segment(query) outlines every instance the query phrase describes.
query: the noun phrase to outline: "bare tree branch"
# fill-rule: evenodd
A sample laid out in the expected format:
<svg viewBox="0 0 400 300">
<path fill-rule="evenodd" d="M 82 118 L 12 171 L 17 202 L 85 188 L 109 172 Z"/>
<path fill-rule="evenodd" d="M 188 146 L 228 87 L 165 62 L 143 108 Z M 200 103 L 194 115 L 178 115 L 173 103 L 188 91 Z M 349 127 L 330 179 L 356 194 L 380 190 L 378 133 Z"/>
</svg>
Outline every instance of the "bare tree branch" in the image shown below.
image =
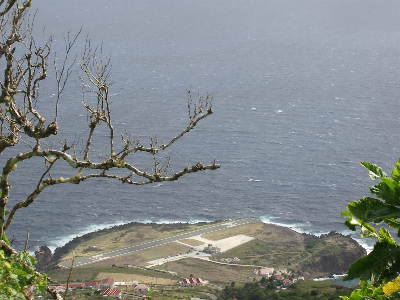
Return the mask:
<svg viewBox="0 0 400 300">
<path fill-rule="evenodd" d="M 70 59 L 71 52 L 77 41 L 82 32 L 82 27 L 77 33 L 71 36 L 70 31 L 65 39 L 65 46 L 64 57 L 61 64 L 60 69 L 57 64 L 57 56 L 55 55 L 54 61 L 55 75 L 57 83 L 57 94 L 55 116 L 55 122 L 57 122 L 58 118 L 59 102 L 62 95 L 64 91 L 69 78 L 72 73 L 72 67 L 76 64 L 77 56 L 73 57 L 72 62 L 68 63 Z"/>
<path fill-rule="evenodd" d="M 154 137 L 147 146 L 124 135 L 122 139 L 122 147 L 115 141 L 116 131 L 114 127 L 111 105 L 111 61 L 109 57 L 104 57 L 102 47 L 93 47 L 91 41 L 87 38 L 80 62 L 83 111 L 87 112 L 87 132 L 82 146 L 77 150 L 73 143 L 66 141 L 59 147 L 52 147 L 49 138 L 59 133 L 59 123 L 61 99 L 78 57 L 73 55 L 73 48 L 78 42 L 82 29 L 74 34 L 68 33 L 65 39 L 65 49 L 59 61 L 52 48 L 52 37 L 40 43 L 33 33 L 35 14 L 31 18 L 27 13 L 32 4 L 32 0 L 0 0 L 0 65 L 2 69 L 0 76 L 0 154 L 9 155 L 0 169 L 0 248 L 10 256 L 18 253 L 3 240 L 6 231 L 12 224 L 19 210 L 30 206 L 45 189 L 58 184 L 79 184 L 88 180 L 103 178 L 134 186 L 140 186 L 158 182 L 175 181 L 186 175 L 202 171 L 215 170 L 221 167 L 215 161 L 209 164 L 198 162 L 185 168 L 172 172 L 169 158 L 163 163 L 157 155 L 174 145 L 197 126 L 202 121 L 213 113 L 211 96 L 193 95 L 191 91 L 187 91 L 188 124 L 170 139 L 161 145 Z M 9 204 L 10 195 L 19 186 L 11 187 L 10 180 L 18 165 L 32 159 L 40 159 L 46 165 L 34 188 L 25 199 L 18 199 L 14 205 Z M 53 64 L 56 87 L 56 101 L 50 101 L 41 95 L 41 84 L 48 79 L 50 65 Z M 133 162 L 128 160 L 137 152 L 148 154 L 149 166 L 145 169 L 141 169 Z M 102 134 L 102 142 L 108 148 L 98 161 L 92 160 L 91 151 L 99 152 L 97 145 L 98 132 Z M 64 162 L 64 168 L 71 172 L 66 178 L 51 176 L 51 172 L 59 166 L 58 161 Z M 29 145 L 28 150 L 19 154 L 5 150 L 23 143 Z M 56 291 L 48 287 L 48 291 L 54 299 L 62 299 Z M 47 113 L 49 108 L 54 109 L 55 115 L 50 117 Z"/>
</svg>

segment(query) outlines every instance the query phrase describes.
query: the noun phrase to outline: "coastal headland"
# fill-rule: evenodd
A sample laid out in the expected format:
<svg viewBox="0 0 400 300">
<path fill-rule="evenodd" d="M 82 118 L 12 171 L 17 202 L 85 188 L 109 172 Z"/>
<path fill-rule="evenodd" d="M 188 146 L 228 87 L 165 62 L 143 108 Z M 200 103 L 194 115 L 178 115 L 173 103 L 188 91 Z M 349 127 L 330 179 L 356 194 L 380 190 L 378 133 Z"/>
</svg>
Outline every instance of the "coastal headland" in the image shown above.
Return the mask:
<svg viewBox="0 0 400 300">
<path fill-rule="evenodd" d="M 367 253 L 352 237 L 333 232 L 319 236 L 299 233 L 285 227 L 264 223 L 255 219 L 240 219 L 195 224 L 182 223 L 170 224 L 153 224 L 131 223 L 90 233 L 74 239 L 62 247 L 56 249 L 50 260 L 47 257 L 46 264 L 41 266 L 54 279 L 61 282 L 66 282 L 72 264 L 72 281 L 94 280 L 109 277 L 120 280 L 133 280 L 146 283 L 171 284 L 182 278 L 195 276 L 214 284 L 224 284 L 232 282 L 246 282 L 262 278 L 261 270 L 267 269 L 286 272 L 309 279 L 344 273 L 353 262 Z"/>
</svg>

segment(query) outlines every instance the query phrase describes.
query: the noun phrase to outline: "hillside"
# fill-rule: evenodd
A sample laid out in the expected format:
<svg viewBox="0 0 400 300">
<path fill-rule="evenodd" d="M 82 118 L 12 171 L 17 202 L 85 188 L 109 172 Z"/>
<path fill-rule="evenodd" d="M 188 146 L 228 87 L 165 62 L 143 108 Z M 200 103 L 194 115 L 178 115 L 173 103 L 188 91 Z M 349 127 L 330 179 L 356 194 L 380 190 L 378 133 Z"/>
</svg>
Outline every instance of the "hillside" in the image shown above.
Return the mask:
<svg viewBox="0 0 400 300">
<path fill-rule="evenodd" d="M 227 286 L 219 295 L 219 300 L 237 299 L 242 300 L 249 300 L 253 299 L 264 300 L 305 300 L 309 299 L 330 300 L 339 299 L 340 296 L 350 295 L 351 289 L 349 288 L 338 286 L 328 282 L 300 281 L 289 288 L 284 290 L 276 290 L 267 287 L 260 282 L 254 283 L 250 283 L 240 286 Z"/>
</svg>

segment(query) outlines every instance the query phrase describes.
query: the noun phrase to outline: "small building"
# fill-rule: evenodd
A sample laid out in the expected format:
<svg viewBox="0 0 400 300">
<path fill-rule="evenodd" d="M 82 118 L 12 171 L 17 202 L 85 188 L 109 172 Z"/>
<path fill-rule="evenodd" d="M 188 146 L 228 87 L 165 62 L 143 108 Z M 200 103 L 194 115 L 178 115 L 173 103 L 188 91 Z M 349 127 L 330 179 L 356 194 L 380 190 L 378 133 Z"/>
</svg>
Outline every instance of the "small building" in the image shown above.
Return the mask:
<svg viewBox="0 0 400 300">
<path fill-rule="evenodd" d="M 139 282 L 135 281 L 127 281 L 125 282 L 114 282 L 114 286 L 134 286 L 139 284 Z"/>
<path fill-rule="evenodd" d="M 275 279 L 282 280 L 284 279 L 284 276 L 281 274 L 276 274 L 274 275 Z"/>
<path fill-rule="evenodd" d="M 213 244 L 208 244 L 208 246 L 203 249 L 203 252 L 209 254 L 217 254 L 221 253 L 221 249 L 217 247 L 212 245 Z"/>
<path fill-rule="evenodd" d="M 196 286 L 201 286 L 206 284 L 206 282 L 200 278 L 186 278 L 184 279 L 178 283 L 182 286 L 187 286 L 185 287 L 191 286 L 189 287 Z"/>
<path fill-rule="evenodd" d="M 100 294 L 103 296 L 108 297 L 112 297 L 121 298 L 122 294 L 122 291 L 118 289 L 114 289 L 110 288 L 105 290 Z"/>
<path fill-rule="evenodd" d="M 115 281 L 111 278 L 107 278 L 100 280 L 98 283 L 99 288 L 102 289 L 112 289 L 114 286 Z"/>
<path fill-rule="evenodd" d="M 284 279 L 282 283 L 283 283 L 284 286 L 289 286 L 293 284 L 293 282 L 292 281 L 288 279 Z"/>
<path fill-rule="evenodd" d="M 239 263 L 240 262 L 240 258 L 236 257 L 233 257 L 232 260 L 233 263 Z"/>
<path fill-rule="evenodd" d="M 232 258 L 223 258 L 222 257 L 221 262 L 229 263 L 233 264 L 231 263 L 235 264 L 240 262 L 240 259 L 238 257 L 234 257 Z"/>
<path fill-rule="evenodd" d="M 147 285 L 143 284 L 139 284 L 134 287 L 134 291 L 139 292 L 146 292 L 150 291 L 150 289 Z"/>
<path fill-rule="evenodd" d="M 50 288 L 50 289 L 55 291 L 59 293 L 64 292 L 65 292 L 66 286 L 67 285 L 53 285 L 48 287 Z"/>
<path fill-rule="evenodd" d="M 85 284 L 81 283 L 69 283 L 67 286 L 65 283 L 64 287 L 66 288 L 68 286 L 69 289 L 83 289 L 85 286 Z"/>
<path fill-rule="evenodd" d="M 86 288 L 98 289 L 99 287 L 99 282 L 97 281 L 88 281 L 90 282 L 85 282 L 84 285 L 85 289 Z"/>
<path fill-rule="evenodd" d="M 275 270 L 274 268 L 262 268 L 258 270 L 258 274 L 261 276 L 266 277 L 268 278 L 272 276 Z"/>
</svg>

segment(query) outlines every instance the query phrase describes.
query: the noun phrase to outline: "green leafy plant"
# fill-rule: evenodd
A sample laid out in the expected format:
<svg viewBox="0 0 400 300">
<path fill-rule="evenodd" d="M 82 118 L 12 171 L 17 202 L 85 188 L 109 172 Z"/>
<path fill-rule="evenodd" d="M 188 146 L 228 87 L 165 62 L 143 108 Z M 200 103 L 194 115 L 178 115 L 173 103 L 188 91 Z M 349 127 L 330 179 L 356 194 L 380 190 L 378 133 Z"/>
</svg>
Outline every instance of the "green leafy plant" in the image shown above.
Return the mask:
<svg viewBox="0 0 400 300">
<path fill-rule="evenodd" d="M 3 233 L 0 242 L 2 247 L 0 249 L 0 300 L 11 299 L 26 299 L 31 292 L 30 287 L 34 287 L 36 291 L 43 292 L 47 286 L 47 279 L 46 275 L 36 272 L 35 268 L 36 260 L 25 251 L 21 252 L 17 252 L 13 250 L 5 233 Z"/>
<path fill-rule="evenodd" d="M 360 288 L 352 293 L 350 297 L 343 297 L 343 299 L 349 299 L 353 300 L 364 299 L 399 299 L 400 283 L 397 290 L 397 279 L 400 274 L 400 245 L 393 236 L 391 232 L 396 232 L 397 237 L 400 237 L 400 159 L 396 163 L 390 175 L 387 175 L 380 167 L 369 162 L 360 163 L 367 169 L 372 180 L 380 180 L 377 184 L 369 188 L 374 197 L 364 197 L 356 201 L 349 203 L 346 210 L 341 213 L 347 218 L 345 224 L 353 231 L 360 229 L 361 236 L 376 239 L 373 250 L 366 256 L 360 259 L 351 265 L 345 280 L 360 279 Z"/>
<path fill-rule="evenodd" d="M 0 250 L 0 299 L 26 299 L 28 295 L 34 291 L 29 289 L 31 287 L 35 289 L 35 291 L 42 292 L 46 289 L 47 284 L 47 280 L 46 276 L 35 271 L 35 259 L 26 252 L 13 253 L 7 254 L 4 250 Z"/>
<path fill-rule="evenodd" d="M 391 299 L 389 296 L 385 295 L 381 286 L 375 286 L 371 284 L 370 284 L 366 281 L 360 281 L 360 289 L 353 291 L 349 297 L 345 296 L 340 298 L 344 300 L 364 300 L 368 299 L 381 300 Z"/>
</svg>

